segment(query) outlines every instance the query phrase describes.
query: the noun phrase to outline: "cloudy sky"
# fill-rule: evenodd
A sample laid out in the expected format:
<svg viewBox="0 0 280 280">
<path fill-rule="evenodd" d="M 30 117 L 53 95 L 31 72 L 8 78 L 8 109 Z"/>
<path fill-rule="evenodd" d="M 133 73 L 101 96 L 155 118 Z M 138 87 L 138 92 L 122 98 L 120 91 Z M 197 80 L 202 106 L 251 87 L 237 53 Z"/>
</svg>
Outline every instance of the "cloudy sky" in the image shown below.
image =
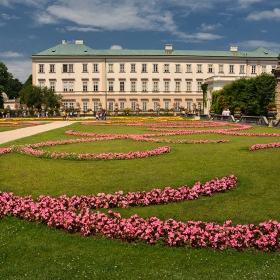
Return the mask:
<svg viewBox="0 0 280 280">
<path fill-rule="evenodd" d="M 76 39 L 83 39 L 85 44 L 94 49 L 108 49 L 112 48 L 133 49 L 164 49 L 165 44 L 173 44 L 173 49 L 186 50 L 229 50 L 230 45 L 237 45 L 239 50 L 249 51 L 261 46 L 280 54 L 280 0 L 106 0 L 0 0 L 0 61 L 4 62 L 14 77 L 24 82 L 31 73 L 31 61 L 30 56 L 61 43 L 64 38 L 69 44 Z"/>
</svg>

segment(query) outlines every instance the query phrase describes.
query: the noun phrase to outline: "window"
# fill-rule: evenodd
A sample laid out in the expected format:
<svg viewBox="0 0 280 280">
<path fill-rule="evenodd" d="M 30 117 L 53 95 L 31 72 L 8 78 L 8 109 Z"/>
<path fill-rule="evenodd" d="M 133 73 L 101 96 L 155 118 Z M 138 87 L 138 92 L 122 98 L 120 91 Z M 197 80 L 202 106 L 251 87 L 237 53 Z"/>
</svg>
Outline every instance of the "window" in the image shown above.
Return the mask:
<svg viewBox="0 0 280 280">
<path fill-rule="evenodd" d="M 186 103 L 186 109 L 189 111 L 191 111 L 191 103 L 192 102 L 188 101 Z"/>
<path fill-rule="evenodd" d="M 84 102 L 83 103 L 83 112 L 87 112 L 88 108 L 88 103 Z"/>
<path fill-rule="evenodd" d="M 113 91 L 113 82 L 111 81 L 109 81 L 109 91 Z"/>
<path fill-rule="evenodd" d="M 50 64 L 50 73 L 55 73 L 55 65 L 54 64 Z"/>
<path fill-rule="evenodd" d="M 45 85 L 45 83 L 43 82 L 39 82 L 39 85 L 41 89 L 43 89 Z"/>
<path fill-rule="evenodd" d="M 70 108 L 74 108 L 74 103 L 73 102 L 69 102 L 69 106 Z"/>
<path fill-rule="evenodd" d="M 120 109 L 124 109 L 125 107 L 125 102 L 121 101 L 120 104 Z"/>
<path fill-rule="evenodd" d="M 142 81 L 142 91 L 145 91 L 146 93 L 147 89 L 147 82 L 146 81 Z"/>
<path fill-rule="evenodd" d="M 97 92 L 98 90 L 98 83 L 96 80 L 93 84 L 93 91 Z"/>
<path fill-rule="evenodd" d="M 256 65 L 252 65 L 252 74 L 256 74 Z"/>
<path fill-rule="evenodd" d="M 142 64 L 142 72 L 147 72 L 147 64 Z"/>
<path fill-rule="evenodd" d="M 66 108 L 68 108 L 68 102 L 63 102 L 63 106 Z"/>
<path fill-rule="evenodd" d="M 234 65 L 229 65 L 229 73 L 234 73 Z"/>
<path fill-rule="evenodd" d="M 131 91 L 136 91 L 136 82 L 135 81 L 131 81 Z"/>
<path fill-rule="evenodd" d="M 114 102 L 110 102 L 109 101 L 108 106 L 109 111 L 113 111 L 113 108 Z"/>
<path fill-rule="evenodd" d="M 75 72 L 73 70 L 73 64 L 68 64 L 70 65 L 66 64 L 63 64 L 62 72 L 65 73 L 69 72 L 71 73 Z"/>
<path fill-rule="evenodd" d="M 98 111 L 98 102 L 96 101 L 94 102 L 93 103 L 93 111 L 96 112 Z"/>
<path fill-rule="evenodd" d="M 158 86 L 158 81 L 154 81 L 153 84 L 153 91 L 159 91 Z"/>
<path fill-rule="evenodd" d="M 266 66 L 264 65 L 262 65 L 262 73 L 266 73 Z"/>
<path fill-rule="evenodd" d="M 164 73 L 169 73 L 169 64 L 164 64 Z"/>
<path fill-rule="evenodd" d="M 180 91 L 181 90 L 180 87 L 181 83 L 178 81 L 176 81 L 175 84 L 175 91 Z"/>
<path fill-rule="evenodd" d="M 192 72 L 191 69 L 191 64 L 187 64 L 186 67 L 186 71 L 187 73 L 191 73 Z"/>
<path fill-rule="evenodd" d="M 83 64 L 83 72 L 87 72 L 87 64 Z"/>
<path fill-rule="evenodd" d="M 224 69 L 223 65 L 219 65 L 219 73 L 224 73 L 224 70 L 223 67 Z"/>
<path fill-rule="evenodd" d="M 245 72 L 245 66 L 244 65 L 240 65 L 240 74 L 244 74 Z"/>
<path fill-rule="evenodd" d="M 158 72 L 158 64 L 153 64 L 153 72 Z"/>
<path fill-rule="evenodd" d="M 125 71 L 124 64 L 120 64 L 120 72 L 124 73 Z"/>
<path fill-rule="evenodd" d="M 165 91 L 169 91 L 169 81 L 165 81 Z"/>
<path fill-rule="evenodd" d="M 99 72 L 98 69 L 98 64 L 93 64 L 93 72 L 96 72 L 94 73 Z"/>
<path fill-rule="evenodd" d="M 192 90 L 192 86 L 190 81 L 187 81 L 186 86 L 186 91 L 190 92 Z"/>
<path fill-rule="evenodd" d="M 73 92 L 73 87 L 74 83 L 73 82 L 69 82 L 69 91 Z"/>
<path fill-rule="evenodd" d="M 50 87 L 52 91 L 55 91 L 55 82 L 50 82 Z"/>
<path fill-rule="evenodd" d="M 201 87 L 202 83 L 203 82 L 199 81 L 197 83 L 197 89 L 198 91 L 202 91 Z"/>
<path fill-rule="evenodd" d="M 66 92 L 68 91 L 68 82 L 63 82 L 63 91 Z"/>
<path fill-rule="evenodd" d="M 157 108 L 158 102 L 153 102 L 153 110 L 155 111 L 159 110 Z"/>
<path fill-rule="evenodd" d="M 113 64 L 109 64 L 108 68 L 109 66 L 109 68 L 108 72 L 111 73 L 113 73 Z"/>
<path fill-rule="evenodd" d="M 169 101 L 165 101 L 164 103 L 164 107 L 165 109 L 169 109 Z"/>
<path fill-rule="evenodd" d="M 212 64 L 208 64 L 208 73 L 213 73 L 213 65 Z"/>
<path fill-rule="evenodd" d="M 44 64 L 39 64 L 39 73 L 44 73 Z"/>
<path fill-rule="evenodd" d="M 147 103 L 148 102 L 144 101 L 142 103 L 142 109 L 143 111 L 147 111 Z"/>
<path fill-rule="evenodd" d="M 175 71 L 176 73 L 180 73 L 181 72 L 181 68 L 180 64 L 176 64 L 175 67 Z"/>
<path fill-rule="evenodd" d="M 136 72 L 135 64 L 131 64 L 131 72 L 134 73 Z"/>
<path fill-rule="evenodd" d="M 133 101 L 131 103 L 131 108 L 132 110 L 136 110 L 136 103 L 137 102 Z"/>
<path fill-rule="evenodd" d="M 124 82 L 122 80 L 120 83 L 120 91 L 124 91 Z"/>
<path fill-rule="evenodd" d="M 176 104 L 175 108 L 178 112 L 180 109 L 179 110 L 180 106 L 180 101 L 175 101 L 175 106 Z"/>
<path fill-rule="evenodd" d="M 83 82 L 83 91 L 87 91 L 87 82 Z"/>
<path fill-rule="evenodd" d="M 202 65 L 201 64 L 197 64 L 197 73 L 202 73 Z"/>
</svg>

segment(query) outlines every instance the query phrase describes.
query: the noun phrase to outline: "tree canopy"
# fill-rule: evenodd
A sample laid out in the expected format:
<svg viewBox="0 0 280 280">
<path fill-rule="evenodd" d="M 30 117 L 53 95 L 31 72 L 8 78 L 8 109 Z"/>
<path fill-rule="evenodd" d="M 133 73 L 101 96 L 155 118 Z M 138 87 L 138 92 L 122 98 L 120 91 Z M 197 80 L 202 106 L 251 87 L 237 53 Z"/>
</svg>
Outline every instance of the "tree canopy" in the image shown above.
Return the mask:
<svg viewBox="0 0 280 280">
<path fill-rule="evenodd" d="M 16 80 L 10 72 L 8 72 L 8 68 L 6 66 L 3 62 L 0 62 L 0 86 L 2 86 L 2 92 L 5 92 L 10 100 L 11 99 L 17 98 L 19 97 L 19 93 L 23 86 L 21 82 L 17 79 Z M 0 105 L 0 108 L 3 108 L 3 105 Z"/>
<path fill-rule="evenodd" d="M 40 109 L 42 104 L 44 104 L 49 108 L 55 108 L 59 106 L 62 100 L 62 96 L 57 94 L 51 90 L 52 89 L 46 87 L 42 88 L 39 86 L 35 86 L 31 84 L 26 82 L 20 93 L 21 104 L 26 104 L 29 108 L 33 107 L 34 108 Z"/>
<path fill-rule="evenodd" d="M 275 91 L 276 83 L 275 85 L 274 75 L 264 73 L 260 75 L 253 78 L 241 78 L 231 83 L 224 86 L 221 90 L 213 91 L 212 94 L 212 107 L 216 113 L 221 113 L 224 108 L 228 108 L 232 112 L 236 107 L 240 107 L 243 113 L 250 115 L 266 115 L 266 107 L 268 103 L 275 100 Z"/>
</svg>

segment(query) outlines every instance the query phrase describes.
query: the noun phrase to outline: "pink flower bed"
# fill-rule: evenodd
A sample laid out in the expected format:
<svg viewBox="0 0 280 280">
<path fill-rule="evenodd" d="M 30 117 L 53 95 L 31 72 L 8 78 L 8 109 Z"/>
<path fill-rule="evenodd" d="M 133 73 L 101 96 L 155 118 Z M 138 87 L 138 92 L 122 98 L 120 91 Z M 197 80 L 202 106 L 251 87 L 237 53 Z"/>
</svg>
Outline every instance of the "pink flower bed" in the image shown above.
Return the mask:
<svg viewBox="0 0 280 280">
<path fill-rule="evenodd" d="M 277 143 L 260 144 L 256 144 L 251 146 L 249 149 L 251 151 L 262 149 L 275 148 L 280 148 L 280 142 L 275 142 Z"/>
<path fill-rule="evenodd" d="M 125 195 L 120 191 L 114 194 L 99 194 L 95 196 L 85 196 L 68 198 L 67 196 L 61 196 L 57 198 L 52 198 L 48 196 L 40 196 L 36 202 L 29 196 L 23 198 L 10 193 L 0 192 L 0 217 L 7 215 L 23 218 L 30 221 L 42 221 L 49 226 L 75 233 L 80 233 L 85 236 L 94 235 L 101 235 L 111 238 L 132 242 L 142 241 L 151 244 L 159 243 L 164 245 L 200 248 L 207 247 L 222 250 L 226 248 L 233 248 L 241 250 L 248 248 L 254 248 L 264 251 L 279 251 L 280 229 L 280 224 L 276 221 L 263 222 L 258 225 L 251 224 L 234 226 L 230 220 L 221 225 L 211 222 L 193 221 L 183 222 L 170 219 L 163 221 L 155 217 L 145 219 L 134 215 L 127 219 L 122 218 L 120 214 L 109 210 L 108 214 L 97 212 L 93 212 L 89 209 L 113 207 L 125 207 L 137 205 L 146 205 L 175 202 L 187 199 L 196 199 L 203 195 L 211 195 L 215 192 L 228 190 L 236 186 L 236 177 L 232 175 L 220 180 L 216 179 L 204 184 L 198 183 L 191 189 L 185 186 L 176 190 L 168 187 L 163 190 L 155 189 L 147 193 L 143 192 L 129 193 Z"/>
</svg>

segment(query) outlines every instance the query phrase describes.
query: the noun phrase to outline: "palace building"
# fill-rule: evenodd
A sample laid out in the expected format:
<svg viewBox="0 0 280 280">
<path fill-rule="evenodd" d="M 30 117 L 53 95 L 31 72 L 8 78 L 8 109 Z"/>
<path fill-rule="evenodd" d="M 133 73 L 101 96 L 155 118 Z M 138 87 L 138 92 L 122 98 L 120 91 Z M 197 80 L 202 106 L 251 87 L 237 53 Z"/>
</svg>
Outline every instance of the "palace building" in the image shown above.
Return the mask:
<svg viewBox="0 0 280 280">
<path fill-rule="evenodd" d="M 99 103 L 109 111 L 113 111 L 116 103 L 119 109 L 128 108 L 134 110 L 138 105 L 141 110 L 146 111 L 150 109 L 157 110 L 158 106 L 165 109 L 182 106 L 191 111 L 193 104 L 202 101 L 201 83 L 208 83 L 207 102 L 207 111 L 211 103 L 211 91 L 220 89 L 225 85 L 241 77 L 253 77 L 262 73 L 269 73 L 276 68 L 278 54 L 262 47 L 249 51 L 239 51 L 236 46 L 231 46 L 229 51 L 175 50 L 172 45 L 167 45 L 161 50 L 131 50 L 125 49 L 95 50 L 84 44 L 83 40 L 76 40 L 74 44 L 70 44 L 63 40 L 61 44 L 55 46 L 31 56 L 33 84 L 52 88 L 57 93 L 62 94 L 64 107 L 75 107 L 76 103 L 80 103 L 82 111 L 92 110 L 97 112 Z"/>
</svg>

